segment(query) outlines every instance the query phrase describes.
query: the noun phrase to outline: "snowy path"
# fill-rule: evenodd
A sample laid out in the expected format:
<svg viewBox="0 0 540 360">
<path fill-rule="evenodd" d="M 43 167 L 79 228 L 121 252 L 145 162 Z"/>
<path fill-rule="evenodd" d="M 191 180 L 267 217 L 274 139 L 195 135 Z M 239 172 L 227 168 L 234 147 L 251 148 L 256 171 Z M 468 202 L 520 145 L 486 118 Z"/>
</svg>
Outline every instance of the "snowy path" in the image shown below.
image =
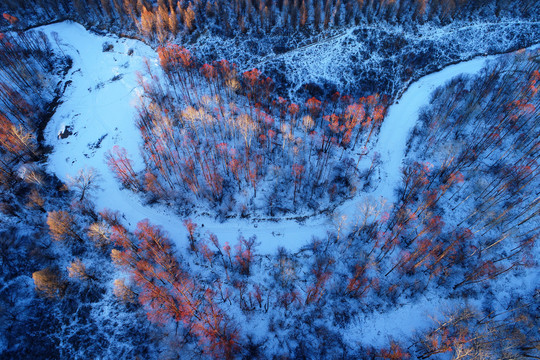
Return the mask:
<svg viewBox="0 0 540 360">
<path fill-rule="evenodd" d="M 58 33 L 60 49 L 73 58 L 73 66 L 67 77 L 72 83 L 65 92 L 63 102 L 49 123 L 45 132 L 46 143 L 54 146 L 54 151 L 49 157 L 48 168 L 64 181 L 70 176 L 75 176 L 80 169 L 95 167 L 99 172 L 101 189 L 95 192 L 95 202 L 98 210 L 106 208 L 122 212 L 129 225 L 133 228 L 138 221 L 147 218 L 153 223 L 162 226 L 179 246 L 186 246 L 187 234 L 180 219 L 173 210 L 162 206 L 144 206 L 138 196 L 129 191 L 120 189 L 120 185 L 106 166 L 104 158 L 105 153 L 116 145 L 126 148 L 138 169 L 142 169 L 142 160 L 139 154 L 140 135 L 134 124 L 135 112 L 134 105 L 138 96 L 137 73 L 143 71 L 145 57 L 153 70 L 158 70 L 157 53 L 141 41 L 92 34 L 76 23 L 64 22 L 37 28 L 49 35 L 51 42 L 55 44 L 53 33 Z M 404 155 L 407 137 L 415 123 L 420 107 L 428 102 L 432 90 L 459 74 L 477 72 L 490 57 L 483 57 L 448 67 L 436 73 L 424 77 L 412 84 L 399 101 L 391 106 L 380 132 L 379 138 L 374 150 L 380 153 L 382 161 L 380 183 L 374 192 L 367 195 L 376 199 L 380 198 L 393 199 L 393 191 L 400 179 L 400 167 Z M 240 233 L 247 237 L 255 235 L 261 244 L 259 251 L 271 254 L 279 245 L 295 251 L 315 236 L 324 237 L 328 231 L 336 228 L 332 220 L 322 216 L 309 218 L 302 225 L 293 220 L 255 223 L 249 220 L 236 219 L 221 223 L 210 217 L 199 216 L 192 219 L 197 223 L 204 226 L 201 231 L 210 231 L 216 234 L 221 242 L 235 243 Z M 337 214 L 346 216 L 349 222 L 353 223 L 358 203 L 367 194 L 361 194 L 338 208 Z M 73 134 L 65 139 L 58 139 L 57 135 L 64 126 L 71 126 Z M 109 52 L 102 52 L 102 44 L 107 41 L 114 45 L 114 49 Z M 360 161 L 361 166 L 369 166 L 373 152 Z M 128 49 L 133 49 L 133 55 L 128 55 Z"/>
</svg>

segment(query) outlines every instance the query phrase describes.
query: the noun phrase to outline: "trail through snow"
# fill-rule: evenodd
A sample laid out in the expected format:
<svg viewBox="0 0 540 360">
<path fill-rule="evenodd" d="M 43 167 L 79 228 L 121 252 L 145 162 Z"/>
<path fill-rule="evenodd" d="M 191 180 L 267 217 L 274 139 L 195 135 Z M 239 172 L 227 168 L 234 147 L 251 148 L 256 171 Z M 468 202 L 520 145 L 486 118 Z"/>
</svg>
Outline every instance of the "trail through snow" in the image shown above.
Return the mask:
<svg viewBox="0 0 540 360">
<path fill-rule="evenodd" d="M 44 26 L 37 29 L 46 33 L 59 50 L 73 58 L 73 66 L 67 76 L 72 82 L 64 94 L 63 101 L 50 121 L 45 132 L 46 142 L 54 147 L 54 151 L 49 155 L 48 168 L 64 181 L 74 176 L 82 169 L 95 168 L 100 175 L 100 188 L 93 196 L 98 211 L 106 208 L 120 211 L 131 228 L 135 227 L 136 223 L 146 218 L 153 223 L 162 227 L 179 246 L 187 246 L 187 233 L 182 224 L 182 219 L 174 213 L 174 209 L 161 205 L 145 206 L 138 195 L 122 188 L 107 166 L 104 159 L 105 153 L 116 145 L 126 148 L 138 171 L 144 167 L 139 151 L 141 138 L 135 124 L 137 98 L 140 93 L 136 74 L 143 72 L 147 62 L 152 71 L 159 72 L 157 54 L 152 48 L 137 40 L 92 34 L 77 23 L 63 22 Z M 381 128 L 378 140 L 373 150 L 360 161 L 360 168 L 369 167 L 374 152 L 380 153 L 382 162 L 377 188 L 371 193 L 361 193 L 338 208 L 334 220 L 324 216 L 311 217 L 302 223 L 292 220 L 257 222 L 247 219 L 234 219 L 222 223 L 210 216 L 195 216 L 192 220 L 198 224 L 202 233 L 209 231 L 217 235 L 221 242 L 235 243 L 239 234 L 249 237 L 255 235 L 260 243 L 259 249 L 260 253 L 272 253 L 279 245 L 295 251 L 305 244 L 314 236 L 323 237 L 336 227 L 336 218 L 345 218 L 351 225 L 356 217 L 358 204 L 366 197 L 394 199 L 393 192 L 400 180 L 400 170 L 408 136 L 417 119 L 419 110 L 429 99 L 431 92 L 437 87 L 459 74 L 478 72 L 490 57 L 483 57 L 451 66 L 427 76 L 412 84 L 399 100 L 391 106 Z M 70 126 L 73 134 L 65 139 L 59 139 L 58 134 L 66 126 Z M 104 52 L 102 46 L 106 41 L 113 45 L 112 51 Z M 52 34 L 58 33 L 58 43 Z M 134 52 L 128 55 L 130 48 Z"/>
</svg>

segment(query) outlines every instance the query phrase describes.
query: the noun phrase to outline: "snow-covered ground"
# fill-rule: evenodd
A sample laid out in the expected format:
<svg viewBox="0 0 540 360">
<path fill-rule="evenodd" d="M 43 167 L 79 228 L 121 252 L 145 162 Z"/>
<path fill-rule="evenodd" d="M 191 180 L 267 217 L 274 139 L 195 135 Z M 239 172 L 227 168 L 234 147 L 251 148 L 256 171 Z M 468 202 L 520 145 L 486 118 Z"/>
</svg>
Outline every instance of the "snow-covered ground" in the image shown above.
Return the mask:
<svg viewBox="0 0 540 360">
<path fill-rule="evenodd" d="M 146 58 L 150 67 L 157 72 L 159 68 L 155 51 L 139 41 L 92 34 L 76 23 L 64 22 L 39 28 L 54 40 L 53 33 L 58 33 L 60 50 L 73 58 L 73 66 L 66 79 L 73 81 L 65 92 L 62 104 L 50 121 L 45 133 L 46 142 L 55 148 L 48 158 L 48 169 L 65 181 L 82 169 L 96 168 L 100 175 L 100 189 L 93 194 L 98 211 L 105 208 L 121 211 L 132 229 L 142 219 L 148 218 L 153 224 L 160 225 L 180 247 L 187 247 L 187 233 L 182 224 L 182 219 L 172 209 L 161 205 L 145 206 L 138 195 L 122 188 L 107 166 L 104 159 L 105 153 L 116 145 L 125 147 L 139 170 L 143 165 L 139 151 L 140 135 L 134 123 L 138 93 L 137 72 L 143 72 Z M 256 235 L 260 243 L 259 252 L 272 254 L 279 245 L 295 251 L 308 242 L 312 236 L 325 237 L 327 230 L 335 230 L 336 218 L 345 218 L 350 224 L 354 223 L 358 207 L 367 197 L 378 200 L 382 197 L 392 202 L 401 177 L 400 168 L 405 154 L 407 138 L 417 120 L 420 108 L 427 103 L 433 90 L 458 75 L 477 73 L 491 57 L 482 57 L 447 67 L 443 70 L 424 77 L 412 84 L 398 101 L 390 107 L 373 149 L 360 160 L 360 168 L 369 167 L 375 151 L 380 154 L 382 164 L 377 170 L 374 189 L 368 193 L 361 193 L 337 208 L 335 218 L 311 217 L 303 223 L 291 220 L 276 222 L 255 222 L 243 219 L 235 219 L 222 223 L 208 216 L 193 217 L 201 232 L 210 231 L 216 234 L 222 244 L 227 241 L 235 244 L 238 234 L 246 236 Z M 386 344 L 389 337 L 400 339 L 412 336 L 412 329 L 420 330 L 430 325 L 429 316 L 438 316 L 457 305 L 455 300 L 442 299 L 434 294 L 427 294 L 417 301 L 383 313 L 362 314 L 352 322 L 347 332 L 346 339 L 379 346 Z M 66 126 L 70 126 L 73 134 L 64 139 L 58 139 L 58 133 Z M 115 47 L 109 52 L 102 52 L 103 42 L 110 42 Z M 133 49 L 133 55 L 128 55 L 129 49 Z"/>
<path fill-rule="evenodd" d="M 72 82 L 64 94 L 63 103 L 49 122 L 45 134 L 46 142 L 54 147 L 54 151 L 49 155 L 48 168 L 61 179 L 66 181 L 83 169 L 95 168 L 100 176 L 100 189 L 95 192 L 94 199 L 98 211 L 106 208 L 120 211 L 131 228 L 135 227 L 136 223 L 145 218 L 162 227 L 179 246 L 185 247 L 187 243 L 187 233 L 180 217 L 175 214 L 174 209 L 159 205 L 145 206 L 138 195 L 124 189 L 120 189 L 120 185 L 106 165 L 104 157 L 106 152 L 116 145 L 126 148 L 138 171 L 143 165 L 139 151 L 140 135 L 135 125 L 135 107 L 139 92 L 136 75 L 144 70 L 146 58 L 153 71 L 158 72 L 159 68 L 156 51 L 139 41 L 111 36 L 103 36 L 90 33 L 77 23 L 64 22 L 40 27 L 55 44 L 53 33 L 58 33 L 58 49 L 73 58 L 73 66 L 66 78 Z M 337 208 L 335 218 L 320 216 L 310 218 L 302 223 L 292 220 L 259 222 L 243 219 L 234 219 L 222 223 L 209 216 L 196 216 L 192 220 L 198 224 L 201 232 L 210 231 L 217 235 L 221 242 L 235 243 L 240 233 L 247 237 L 255 235 L 260 243 L 259 252 L 272 253 L 279 245 L 295 251 L 305 244 L 314 236 L 322 237 L 336 228 L 336 218 L 345 219 L 350 224 L 354 223 L 359 205 L 366 196 L 377 199 L 382 197 L 392 202 L 394 198 L 393 192 L 400 180 L 400 168 L 405 152 L 407 138 L 417 119 L 420 107 L 428 103 L 432 90 L 460 74 L 472 74 L 478 72 L 490 57 L 480 57 L 469 61 L 449 66 L 440 71 L 424 77 L 412 84 L 399 100 L 389 108 L 374 149 L 360 161 L 360 168 L 369 167 L 375 151 L 381 155 L 382 164 L 378 169 L 375 189 L 369 193 L 361 193 Z M 59 139 L 58 134 L 67 125 L 73 134 L 64 139 Z M 102 51 L 105 41 L 115 46 L 108 52 Z M 128 55 L 130 48 L 134 53 Z"/>
</svg>

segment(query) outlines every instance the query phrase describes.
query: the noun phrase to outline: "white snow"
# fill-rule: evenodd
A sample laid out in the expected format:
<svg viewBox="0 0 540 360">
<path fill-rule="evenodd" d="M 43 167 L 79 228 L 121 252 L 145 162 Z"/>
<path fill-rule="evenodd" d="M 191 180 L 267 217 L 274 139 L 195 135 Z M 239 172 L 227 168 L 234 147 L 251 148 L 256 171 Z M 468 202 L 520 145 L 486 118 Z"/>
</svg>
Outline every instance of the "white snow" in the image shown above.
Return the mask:
<svg viewBox="0 0 540 360">
<path fill-rule="evenodd" d="M 166 230 L 173 241 L 180 247 L 187 247 L 187 233 L 182 224 L 183 219 L 176 215 L 173 209 L 161 205 L 145 206 L 137 194 L 120 189 L 120 185 L 106 165 L 104 158 L 105 153 L 116 145 L 125 147 L 139 170 L 143 165 L 139 151 L 140 135 L 134 124 L 138 88 L 136 74 L 144 69 L 144 59 L 148 59 L 153 70 L 158 71 L 157 56 L 154 50 L 139 41 L 92 34 L 76 23 L 64 22 L 38 28 L 51 37 L 53 32 L 59 33 L 61 50 L 73 58 L 73 66 L 67 78 L 73 81 L 64 94 L 63 101 L 50 121 L 45 133 L 46 141 L 55 148 L 48 158 L 48 169 L 65 181 L 74 176 L 82 169 L 95 167 L 101 175 L 100 189 L 95 192 L 94 201 L 98 210 L 106 208 L 120 211 L 131 228 L 145 218 Z M 240 233 L 247 237 L 255 235 L 260 243 L 259 253 L 272 253 L 279 245 L 295 251 L 308 242 L 313 236 L 322 237 L 335 229 L 336 218 L 346 217 L 347 221 L 354 223 L 358 206 L 365 197 L 394 200 L 393 192 L 401 178 L 400 168 L 404 157 L 408 136 L 417 120 L 420 108 L 427 103 L 433 90 L 458 75 L 477 73 L 492 56 L 478 58 L 451 66 L 427 76 L 412 84 L 398 101 L 390 107 L 374 147 L 360 162 L 360 168 L 369 167 L 375 151 L 381 155 L 382 164 L 378 170 L 380 178 L 374 190 L 368 194 L 361 193 L 338 208 L 334 219 L 320 216 L 311 218 L 302 223 L 288 220 L 255 223 L 249 220 L 236 219 L 222 223 L 208 216 L 198 216 L 191 219 L 199 225 L 199 231 L 210 231 L 216 234 L 222 245 L 226 242 L 235 243 Z M 358 341 L 376 346 L 386 345 L 389 336 L 398 339 L 412 335 L 412 329 L 420 330 L 430 325 L 427 314 L 439 314 L 447 308 L 452 308 L 456 303 L 434 296 L 382 313 L 361 314 L 346 332 L 346 338 L 352 343 Z M 73 134 L 65 139 L 58 139 L 57 134 L 66 126 L 71 126 Z M 107 41 L 115 45 L 112 52 L 102 52 L 102 44 Z M 111 81 L 116 75 L 122 75 L 121 80 Z M 129 49 L 135 50 L 132 56 L 126 55 Z M 99 148 L 93 146 L 102 138 Z"/>
<path fill-rule="evenodd" d="M 353 323 L 344 334 L 347 341 L 352 344 L 358 342 L 365 345 L 368 344 L 375 347 L 383 347 L 388 346 L 390 339 L 402 341 L 415 335 L 412 331 L 418 331 L 432 325 L 434 319 L 433 314 L 438 314 L 449 313 L 457 308 L 455 302 L 443 300 L 437 297 L 436 299 L 430 299 L 426 298 L 414 303 L 410 303 L 382 313 L 376 312 L 367 315 L 361 314 Z"/>
<path fill-rule="evenodd" d="M 156 52 L 142 42 L 135 40 L 92 34 L 75 22 L 63 22 L 37 28 L 48 34 L 54 44 L 52 33 L 58 32 L 61 50 L 73 58 L 73 66 L 68 75 L 72 83 L 67 89 L 60 106 L 48 125 L 45 133 L 46 141 L 55 148 L 49 156 L 48 169 L 65 181 L 74 176 L 82 169 L 95 168 L 101 176 L 100 189 L 94 193 L 97 210 L 108 209 L 120 211 L 131 228 L 146 217 L 153 224 L 160 225 L 179 246 L 187 246 L 187 233 L 182 224 L 182 219 L 174 213 L 174 209 L 160 205 L 145 206 L 137 195 L 125 189 L 120 189 L 120 185 L 106 165 L 104 158 L 105 153 L 116 145 L 126 148 L 138 171 L 143 167 L 142 158 L 139 153 L 140 135 L 135 125 L 135 107 L 138 93 L 137 72 L 143 72 L 146 58 L 153 71 L 159 72 Z M 429 97 L 433 90 L 459 74 L 472 74 L 478 72 L 491 56 L 478 58 L 451 66 L 427 76 L 412 84 L 399 100 L 389 108 L 374 149 L 360 161 L 360 168 L 369 167 L 374 152 L 381 153 L 380 182 L 371 194 L 360 193 L 339 207 L 336 212 L 339 218 L 345 217 L 349 223 L 353 223 L 356 216 L 358 204 L 365 196 L 394 200 L 393 191 L 400 181 L 400 167 L 404 156 L 407 138 L 417 119 L 420 107 L 428 103 Z M 221 242 L 235 243 L 239 234 L 249 237 L 256 234 L 260 253 L 272 253 L 279 245 L 295 251 L 308 242 L 313 236 L 322 237 L 336 228 L 336 221 L 325 216 L 312 217 L 302 223 L 292 220 L 282 220 L 278 222 L 255 222 L 243 219 L 234 219 L 222 223 L 209 216 L 196 216 L 192 220 L 198 224 L 201 232 L 210 231 L 217 235 Z M 73 134 L 65 139 L 58 139 L 57 134 L 66 126 L 71 126 Z M 110 42 L 115 48 L 109 52 L 102 52 L 103 42 Z M 132 57 L 127 55 L 129 48 L 134 50 Z M 93 146 L 101 139 L 100 148 Z M 119 75 L 120 79 L 113 82 L 112 78 Z"/>
</svg>

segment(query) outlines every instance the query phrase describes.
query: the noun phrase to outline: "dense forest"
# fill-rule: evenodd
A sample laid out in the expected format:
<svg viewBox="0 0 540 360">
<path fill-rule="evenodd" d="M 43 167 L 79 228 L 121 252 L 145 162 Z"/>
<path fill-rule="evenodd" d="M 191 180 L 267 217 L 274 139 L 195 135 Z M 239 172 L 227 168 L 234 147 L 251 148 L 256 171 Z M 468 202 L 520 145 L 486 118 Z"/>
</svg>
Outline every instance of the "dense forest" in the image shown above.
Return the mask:
<svg viewBox="0 0 540 360">
<path fill-rule="evenodd" d="M 523 19 L 534 19 L 538 14 L 539 6 L 536 2 L 526 0 L 515 2 L 508 1 L 422 0 L 391 1 L 337 0 L 241 0 L 226 1 L 220 0 L 185 0 L 181 1 L 163 0 L 154 1 L 142 0 L 67 0 L 57 1 L 37 0 L 27 1 L 7 0 L 4 6 L 6 11 L 14 17 L 31 18 L 36 15 L 44 16 L 46 21 L 71 18 L 94 24 L 112 24 L 138 30 L 144 35 L 160 41 L 197 30 L 206 29 L 229 36 L 239 32 L 259 35 L 264 33 L 297 31 L 317 32 L 333 27 L 356 25 L 385 21 L 393 23 L 420 23 L 431 21 L 442 24 L 461 19 L 505 17 L 519 17 Z M 27 25 L 34 20 L 24 20 Z"/>
<path fill-rule="evenodd" d="M 539 257 L 540 53 L 540 5 L 535 1 L 398 0 L 394 1 L 310 0 L 159 1 L 136 0 L 4 0 L 0 5 L 0 221 L 0 358 L 5 359 L 495 359 L 540 359 Z M 433 80 L 428 90 L 413 87 L 416 81 L 460 61 L 469 66 L 445 80 Z M 118 104 L 97 94 L 123 85 L 127 94 L 120 97 L 133 111 L 122 118 L 112 109 Z M 74 42 L 58 29 L 76 29 L 71 21 L 83 24 L 98 48 L 81 38 Z M 430 98 L 411 114 L 405 111 L 408 99 L 420 98 L 423 90 Z M 59 153 L 64 149 L 76 149 L 79 142 L 89 153 Z M 118 193 L 111 208 L 103 208 L 104 197 Z M 100 134 L 97 140 L 87 144 L 84 133 Z M 470 57 L 493 54 L 480 64 Z M 403 153 L 393 136 L 404 138 Z"/>
</svg>

